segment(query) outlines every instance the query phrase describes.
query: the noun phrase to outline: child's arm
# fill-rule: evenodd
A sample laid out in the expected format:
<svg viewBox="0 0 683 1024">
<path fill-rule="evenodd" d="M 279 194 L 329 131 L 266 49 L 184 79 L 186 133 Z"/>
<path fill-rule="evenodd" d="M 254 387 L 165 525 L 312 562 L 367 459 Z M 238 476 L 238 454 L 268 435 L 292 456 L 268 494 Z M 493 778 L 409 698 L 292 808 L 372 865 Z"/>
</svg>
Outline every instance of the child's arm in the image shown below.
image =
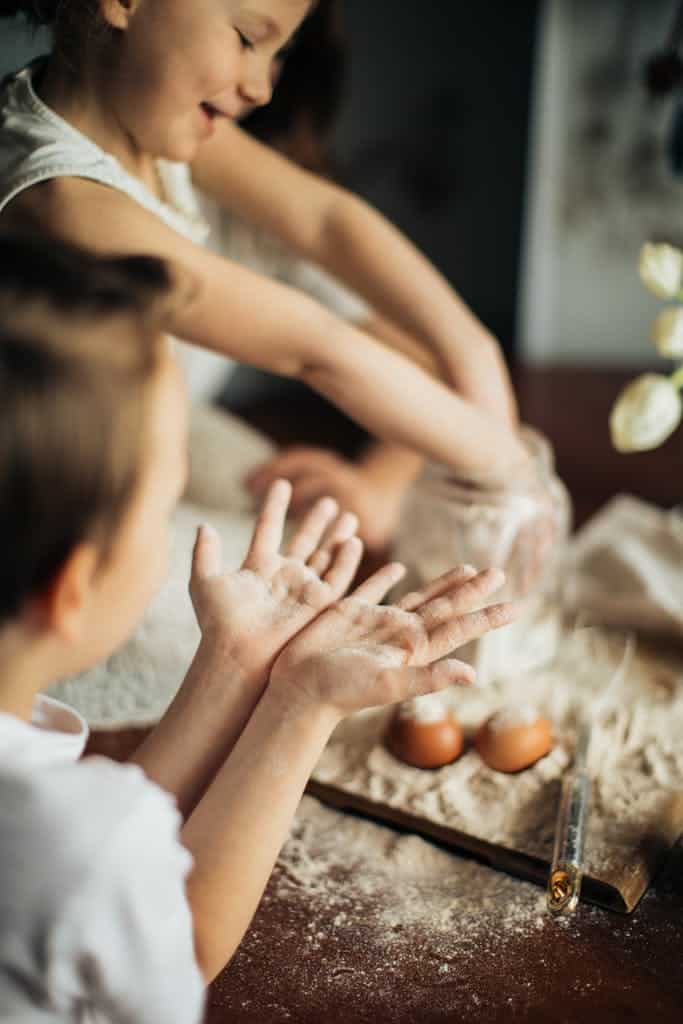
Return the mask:
<svg viewBox="0 0 683 1024">
<path fill-rule="evenodd" d="M 528 467 L 527 453 L 514 432 L 468 402 L 401 355 L 340 320 L 300 292 L 259 276 L 186 240 L 126 196 L 93 182 L 63 177 L 28 191 L 45 188 L 41 221 L 57 233 L 76 242 L 106 252 L 146 252 L 180 264 L 193 274 L 199 286 L 195 297 L 175 313 L 169 328 L 177 336 L 259 367 L 304 380 L 380 438 L 409 447 L 451 467 L 456 473 L 481 484 L 496 486 L 510 481 L 517 472 Z"/>
<path fill-rule="evenodd" d="M 274 666 L 267 689 L 229 757 L 186 824 L 181 837 L 196 861 L 188 882 L 188 895 L 193 915 L 197 958 L 205 978 L 210 981 L 232 956 L 250 922 L 287 832 L 305 785 L 334 727 L 344 716 L 361 709 L 397 701 L 473 679 L 472 669 L 453 658 L 432 664 L 469 640 L 510 621 L 514 615 L 510 605 L 494 606 L 473 613 L 503 581 L 502 573 L 492 570 L 476 575 L 458 569 L 420 592 L 408 595 L 398 607 L 376 607 L 397 577 L 396 566 L 388 566 L 364 583 L 353 595 L 322 614 L 285 649 Z"/>
<path fill-rule="evenodd" d="M 422 457 L 409 449 L 387 442 L 373 442 L 356 462 L 342 458 L 334 452 L 311 446 L 297 446 L 284 449 L 251 473 L 245 482 L 255 497 L 261 497 L 275 478 L 284 477 L 292 481 L 293 491 L 290 510 L 293 515 L 302 515 L 319 496 L 329 493 L 341 506 L 355 513 L 359 520 L 359 534 L 370 551 L 383 551 L 391 541 L 397 527 L 404 495 L 419 474 L 423 464 Z M 425 349 L 383 318 L 374 315 L 360 325 L 366 332 L 383 341 L 392 340 L 397 350 L 403 352 L 434 375 L 438 375 L 436 364 L 430 365 Z"/>
<path fill-rule="evenodd" d="M 202 145 L 192 167 L 194 181 L 222 204 L 283 239 L 294 251 L 328 270 L 363 296 L 373 308 L 423 346 L 445 370 L 447 379 L 466 399 L 511 426 L 516 420 L 516 408 L 508 375 L 495 339 L 459 297 L 447 281 L 406 237 L 366 202 L 346 190 L 303 169 L 228 122 L 219 123 L 213 137 Z"/>
<path fill-rule="evenodd" d="M 282 479 L 272 485 L 256 523 L 250 549 L 239 572 L 223 573 L 220 537 L 208 528 L 200 529 L 194 551 L 190 591 L 202 637 L 189 672 L 167 712 L 131 760 L 141 766 L 149 777 L 174 796 L 184 817 L 193 809 L 208 783 L 228 755 L 264 690 L 272 664 L 287 642 L 321 612 L 345 593 L 358 567 L 363 546 L 354 535 L 358 520 L 348 512 L 337 515 L 337 504 L 329 498 L 316 502 L 281 555 L 280 551 L 291 486 Z"/>
</svg>

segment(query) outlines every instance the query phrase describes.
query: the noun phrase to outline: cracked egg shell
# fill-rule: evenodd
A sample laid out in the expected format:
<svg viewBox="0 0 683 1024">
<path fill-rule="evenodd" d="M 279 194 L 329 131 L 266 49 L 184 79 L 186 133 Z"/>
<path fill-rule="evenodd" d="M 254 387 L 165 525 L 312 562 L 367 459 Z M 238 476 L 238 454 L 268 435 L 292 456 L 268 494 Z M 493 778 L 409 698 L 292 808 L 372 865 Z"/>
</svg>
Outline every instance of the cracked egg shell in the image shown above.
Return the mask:
<svg viewBox="0 0 683 1024">
<path fill-rule="evenodd" d="M 474 739 L 474 744 L 479 754 L 488 767 L 500 772 L 513 773 L 528 768 L 550 752 L 553 747 L 553 740 L 550 722 L 531 706 L 509 706 L 499 710 L 489 717 L 478 730 Z"/>
<path fill-rule="evenodd" d="M 414 767 L 426 769 L 434 769 L 442 767 L 456 760 L 462 752 L 464 744 L 463 730 L 458 721 L 452 714 L 448 713 L 441 719 L 429 721 L 421 721 L 397 712 L 392 720 L 387 738 L 387 744 L 391 752 L 400 760 Z"/>
</svg>

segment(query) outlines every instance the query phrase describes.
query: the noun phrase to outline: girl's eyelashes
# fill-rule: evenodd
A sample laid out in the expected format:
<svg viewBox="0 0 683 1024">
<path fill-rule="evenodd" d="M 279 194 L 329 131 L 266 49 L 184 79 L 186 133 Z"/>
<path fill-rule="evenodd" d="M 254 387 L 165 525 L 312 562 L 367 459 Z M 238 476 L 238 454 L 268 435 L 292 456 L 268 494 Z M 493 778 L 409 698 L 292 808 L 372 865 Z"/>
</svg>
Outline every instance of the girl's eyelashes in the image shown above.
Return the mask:
<svg viewBox="0 0 683 1024">
<path fill-rule="evenodd" d="M 250 40 L 237 28 L 234 28 L 239 38 L 241 45 L 243 49 L 254 49 L 254 43 Z"/>
</svg>

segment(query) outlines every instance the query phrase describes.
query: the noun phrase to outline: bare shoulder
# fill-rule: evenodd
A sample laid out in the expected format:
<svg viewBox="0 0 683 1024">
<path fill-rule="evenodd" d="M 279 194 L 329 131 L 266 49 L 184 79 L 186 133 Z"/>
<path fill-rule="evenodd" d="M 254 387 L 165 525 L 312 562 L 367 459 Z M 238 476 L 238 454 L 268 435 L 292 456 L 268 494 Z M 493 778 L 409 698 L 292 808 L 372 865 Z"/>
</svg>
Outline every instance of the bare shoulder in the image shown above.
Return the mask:
<svg viewBox="0 0 683 1024">
<path fill-rule="evenodd" d="M 74 177 L 59 177 L 40 183 L 25 190 L 12 200 L 0 216 L 0 227 L 4 230 L 32 230 L 62 238 L 95 251 L 146 252 L 165 255 L 174 244 L 177 252 L 179 236 L 158 218 L 124 193 L 95 181 Z"/>
</svg>

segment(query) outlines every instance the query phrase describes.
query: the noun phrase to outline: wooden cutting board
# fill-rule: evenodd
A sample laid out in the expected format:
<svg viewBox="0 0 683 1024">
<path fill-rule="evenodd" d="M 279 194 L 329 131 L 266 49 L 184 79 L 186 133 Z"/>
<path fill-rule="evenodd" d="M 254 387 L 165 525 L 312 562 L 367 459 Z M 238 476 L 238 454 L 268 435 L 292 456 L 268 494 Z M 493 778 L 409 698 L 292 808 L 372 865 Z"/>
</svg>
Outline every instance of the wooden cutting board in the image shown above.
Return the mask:
<svg viewBox="0 0 683 1024">
<path fill-rule="evenodd" d="M 326 803 L 423 836 L 453 850 L 471 854 L 500 869 L 545 886 L 548 877 L 562 777 L 571 765 L 571 735 L 577 710 L 593 697 L 583 686 L 601 687 L 601 680 L 578 681 L 577 660 L 559 661 L 524 679 L 511 679 L 480 694 L 457 692 L 451 695 L 455 712 L 469 735 L 488 714 L 514 697 L 537 704 L 555 723 L 556 749 L 535 766 L 517 775 L 505 776 L 487 769 L 471 747 L 457 762 L 436 772 L 422 772 L 395 760 L 383 742 L 390 713 L 375 710 L 345 722 L 331 740 L 312 777 L 307 791 Z M 683 752 L 678 731 L 683 720 L 683 662 L 679 653 L 671 655 L 641 643 L 629 672 L 628 688 L 619 695 L 613 733 L 608 733 L 608 760 L 602 761 L 588 816 L 582 899 L 627 914 L 635 908 L 668 851 L 683 832 Z"/>
<path fill-rule="evenodd" d="M 357 813 L 402 830 L 418 834 L 456 852 L 472 855 L 494 867 L 545 887 L 550 869 L 549 860 L 518 850 L 499 845 L 368 798 L 312 779 L 306 789 L 310 794 L 337 809 Z M 581 899 L 620 913 L 629 913 L 634 910 L 669 851 L 683 832 L 683 794 L 673 795 L 665 814 L 661 816 L 658 829 L 644 833 L 628 864 L 604 877 L 584 876 Z"/>
</svg>

